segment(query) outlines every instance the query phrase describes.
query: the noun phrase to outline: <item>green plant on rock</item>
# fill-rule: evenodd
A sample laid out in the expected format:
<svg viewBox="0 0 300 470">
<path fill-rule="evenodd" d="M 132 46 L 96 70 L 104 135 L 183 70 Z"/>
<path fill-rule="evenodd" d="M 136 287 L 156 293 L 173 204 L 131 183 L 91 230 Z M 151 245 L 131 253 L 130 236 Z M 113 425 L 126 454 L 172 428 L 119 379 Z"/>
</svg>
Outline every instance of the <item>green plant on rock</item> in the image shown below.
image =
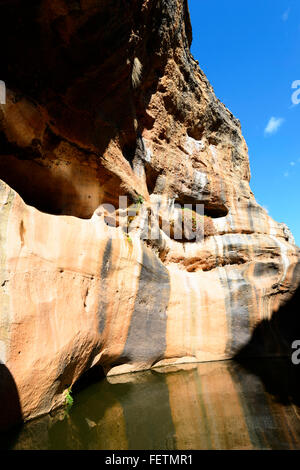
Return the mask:
<svg viewBox="0 0 300 470">
<path fill-rule="evenodd" d="M 74 402 L 72 395 L 71 387 L 69 387 L 68 389 L 67 387 L 65 398 L 65 404 L 68 410 L 71 408 Z"/>
<path fill-rule="evenodd" d="M 135 202 L 137 205 L 142 205 L 144 203 L 144 199 L 142 195 L 138 195 L 138 196 Z"/>
</svg>

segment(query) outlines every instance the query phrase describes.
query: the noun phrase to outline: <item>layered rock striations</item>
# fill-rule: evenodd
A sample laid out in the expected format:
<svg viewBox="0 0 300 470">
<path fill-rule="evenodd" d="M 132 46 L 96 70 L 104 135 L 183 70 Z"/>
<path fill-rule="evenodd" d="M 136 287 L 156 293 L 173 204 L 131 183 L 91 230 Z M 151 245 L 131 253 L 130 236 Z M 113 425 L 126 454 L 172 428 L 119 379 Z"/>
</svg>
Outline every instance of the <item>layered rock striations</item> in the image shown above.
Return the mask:
<svg viewBox="0 0 300 470">
<path fill-rule="evenodd" d="M 1 2 L 1 40 L 9 44 L 3 58 L 7 91 L 6 105 L 1 105 L 0 124 L 1 157 L 0 162 L 0 230 L 1 280 L 0 355 L 5 397 L 14 389 L 15 413 L 2 414 L 2 428 L 19 418 L 27 419 L 46 413 L 64 402 L 66 390 L 88 369 L 99 364 L 111 375 L 174 363 L 230 359 L 242 350 L 250 354 L 275 355 L 289 353 L 296 333 L 295 296 L 299 295 L 300 273 L 300 254 L 287 227 L 274 221 L 256 201 L 249 185 L 250 177 L 248 153 L 239 122 L 214 95 L 214 91 L 190 52 L 192 35 L 187 2 L 180 0 L 127 0 L 35 1 L 28 4 L 15 0 Z M 176 227 L 181 226 L 193 233 L 197 205 L 202 206 L 202 238 L 175 237 Z M 186 203 L 194 213 L 190 227 L 180 219 Z M 129 215 L 129 233 L 125 233 L 122 220 Z M 128 206 L 123 207 L 118 196 L 127 197 Z"/>
</svg>

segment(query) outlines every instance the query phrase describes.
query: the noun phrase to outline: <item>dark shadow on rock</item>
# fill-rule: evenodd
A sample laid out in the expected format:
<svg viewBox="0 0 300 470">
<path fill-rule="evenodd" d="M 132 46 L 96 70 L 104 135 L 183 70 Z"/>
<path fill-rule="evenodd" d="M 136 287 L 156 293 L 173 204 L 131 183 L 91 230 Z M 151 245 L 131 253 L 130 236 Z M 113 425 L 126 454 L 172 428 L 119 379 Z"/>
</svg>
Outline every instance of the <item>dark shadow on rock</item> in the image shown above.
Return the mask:
<svg viewBox="0 0 300 470">
<path fill-rule="evenodd" d="M 0 363 L 0 448 L 7 448 L 10 438 L 10 432 L 6 431 L 16 426 L 18 427 L 22 422 L 22 414 L 18 391 L 14 379 L 9 370 L 4 364 Z M 12 434 L 15 434 L 15 430 Z"/>
<path fill-rule="evenodd" d="M 22 160 L 10 155 L 6 155 L 0 159 L 0 179 L 7 184 L 21 196 L 25 203 L 43 212 L 56 215 L 70 215 L 83 216 L 79 209 L 77 213 L 73 215 L 73 201 L 76 201 L 78 206 L 79 196 L 75 187 L 72 182 L 62 175 L 56 174 L 33 160 Z"/>
<path fill-rule="evenodd" d="M 97 365 L 88 370 L 82 374 L 78 380 L 73 384 L 72 389 L 73 394 L 77 394 L 81 391 L 92 385 L 97 383 L 101 380 L 105 378 L 105 374 L 102 367 L 103 366 Z"/>
<path fill-rule="evenodd" d="M 257 325 L 254 330 L 250 341 L 238 352 L 237 357 L 266 357 L 283 356 L 291 358 L 294 351 L 292 346 L 295 340 L 300 340 L 300 320 L 299 315 L 300 293 L 300 286 L 288 302 L 275 312 L 270 320 L 264 320 Z"/>
<path fill-rule="evenodd" d="M 3 67 L 1 79 L 5 81 L 12 100 L 17 105 L 24 97 L 35 112 L 34 124 L 39 127 L 38 117 L 48 116 L 42 132 L 37 134 L 31 143 L 19 143 L 7 132 L 5 118 L 0 124 L 2 131 L 0 155 L 5 164 L 10 155 L 16 155 L 21 160 L 35 161 L 42 166 L 44 177 L 34 174 L 34 189 L 30 187 L 31 181 L 23 183 L 20 179 L 2 170 L 1 178 L 15 189 L 26 202 L 46 212 L 89 218 L 101 202 L 116 204 L 114 199 L 125 192 L 133 198 L 135 189 L 130 187 L 125 191 L 119 180 L 121 171 L 131 171 L 125 164 L 127 158 L 130 162 L 137 151 L 139 138 L 145 128 L 154 125 L 146 111 L 152 96 L 157 90 L 159 81 L 169 58 L 169 42 L 175 47 L 187 34 L 188 40 L 185 46 L 188 52 L 191 41 L 191 28 L 186 1 L 183 22 L 175 28 L 173 16 L 176 11 L 176 1 L 172 0 L 167 8 L 162 8 L 161 3 L 154 0 L 148 2 L 147 8 L 143 8 L 140 0 L 130 2 L 105 0 L 84 5 L 77 1 L 44 2 L 37 0 L 25 3 L 20 0 L 2 0 L 0 4 L 0 40 L 7 45 L 3 50 Z M 100 174 L 93 177 L 104 190 L 103 200 L 95 201 L 95 205 L 88 211 L 76 209 L 76 189 L 70 181 L 56 181 L 51 172 L 55 162 L 65 158 L 69 173 L 77 154 L 86 161 L 90 158 Z M 114 139 L 119 142 L 124 159 L 119 155 L 114 164 L 115 172 L 109 173 L 104 155 L 110 143 Z M 91 190 L 88 184 L 78 192 L 88 200 Z M 60 198 L 75 199 L 73 206 L 65 208 Z M 140 76 L 134 65 L 138 59 L 143 66 Z M 142 41 L 141 28 L 150 32 Z M 106 189 L 107 173 L 113 183 Z M 80 170 L 80 165 L 73 168 L 77 175 Z M 32 179 L 28 170 L 24 178 Z M 20 103 L 20 109 L 27 105 Z"/>
<path fill-rule="evenodd" d="M 252 335 L 251 339 L 236 355 L 234 359 L 247 370 L 257 375 L 263 382 L 267 392 L 276 397 L 281 404 L 288 404 L 293 403 L 300 406 L 300 365 L 293 364 L 292 360 L 292 356 L 297 350 L 293 348 L 293 344 L 296 340 L 300 340 L 300 322 L 299 315 L 300 293 L 300 288 L 298 288 L 292 298 L 276 312 L 275 312 L 270 320 L 264 320 L 256 326 Z"/>
</svg>

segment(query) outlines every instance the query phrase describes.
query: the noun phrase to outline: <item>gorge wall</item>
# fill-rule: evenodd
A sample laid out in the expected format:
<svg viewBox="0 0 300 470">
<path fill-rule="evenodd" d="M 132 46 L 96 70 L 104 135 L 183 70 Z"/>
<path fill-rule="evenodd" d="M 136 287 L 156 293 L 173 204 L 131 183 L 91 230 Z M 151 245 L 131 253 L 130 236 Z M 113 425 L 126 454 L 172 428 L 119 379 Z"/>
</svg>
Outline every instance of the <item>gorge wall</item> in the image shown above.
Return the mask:
<svg viewBox="0 0 300 470">
<path fill-rule="evenodd" d="M 271 219 L 265 210 L 257 204 L 249 185 L 250 175 L 247 147 L 238 121 L 215 96 L 211 86 L 190 52 L 192 34 L 187 2 L 183 0 L 37 0 L 29 2 L 0 1 L 0 35 L 2 42 L 9 45 L 3 52 L 4 76 L 7 88 L 7 102 L 0 109 L 0 248 L 1 264 L 0 295 L 1 427 L 46 413 L 62 404 L 67 390 L 87 370 L 98 364 L 110 375 L 178 363 L 229 359 L 242 352 L 260 356 L 289 354 L 299 328 L 296 313 L 300 281 L 300 252 L 286 226 Z M 203 240 L 177 239 L 174 234 L 184 204 L 202 205 Z M 132 209 L 136 209 L 128 235 L 119 220 Z M 128 197 L 129 209 L 119 206 L 119 195 Z M 156 230 L 158 237 L 149 236 L 152 228 Z M 193 226 L 185 223 L 187 231 L 193 232 Z"/>
</svg>

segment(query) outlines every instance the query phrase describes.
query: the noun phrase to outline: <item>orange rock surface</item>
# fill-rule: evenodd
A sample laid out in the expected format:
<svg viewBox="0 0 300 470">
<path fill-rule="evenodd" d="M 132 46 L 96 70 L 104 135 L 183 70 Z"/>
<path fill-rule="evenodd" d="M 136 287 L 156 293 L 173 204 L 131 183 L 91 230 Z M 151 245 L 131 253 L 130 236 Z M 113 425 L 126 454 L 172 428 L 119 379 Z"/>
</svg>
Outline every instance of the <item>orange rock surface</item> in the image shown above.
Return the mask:
<svg viewBox="0 0 300 470">
<path fill-rule="evenodd" d="M 0 217 L 1 295 L 0 336 L 0 375 L 3 385 L 0 397 L 12 397 L 13 402 L 0 419 L 2 427 L 46 413 L 64 403 L 67 389 L 87 370 L 99 363 L 109 375 L 178 363 L 229 359 L 242 351 L 248 354 L 267 355 L 289 354 L 297 332 L 296 303 L 300 281 L 300 253 L 288 228 L 274 221 L 256 201 L 249 185 L 250 175 L 247 147 L 238 121 L 215 96 L 211 86 L 189 51 L 192 37 L 187 1 L 134 0 L 129 3 L 89 0 L 67 2 L 63 0 L 44 0 L 27 5 L 17 0 L 1 4 L 1 17 L 6 18 L 6 25 L 0 33 L 11 46 L 5 51 L 7 100 L 0 110 Z M 183 204 L 203 205 L 203 240 L 176 239 L 175 232 Z M 129 205 L 136 202 L 137 214 L 132 216 L 129 235 L 124 234 L 119 195 L 128 196 Z M 147 228 L 156 231 L 158 236 L 153 240 Z M 115 206 L 110 212 L 105 204 Z"/>
</svg>

